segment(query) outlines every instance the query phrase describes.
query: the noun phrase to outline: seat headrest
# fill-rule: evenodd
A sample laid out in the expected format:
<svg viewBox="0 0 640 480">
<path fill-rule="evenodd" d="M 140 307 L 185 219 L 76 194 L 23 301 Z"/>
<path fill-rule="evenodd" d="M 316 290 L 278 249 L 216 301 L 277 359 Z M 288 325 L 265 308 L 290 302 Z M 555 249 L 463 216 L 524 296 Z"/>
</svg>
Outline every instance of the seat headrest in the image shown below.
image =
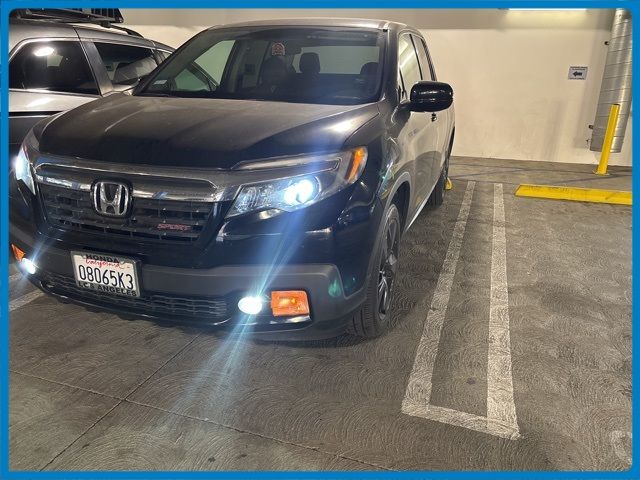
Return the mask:
<svg viewBox="0 0 640 480">
<path fill-rule="evenodd" d="M 301 72 L 307 74 L 318 74 L 320 71 L 320 62 L 318 54 L 314 52 L 307 52 L 300 55 L 299 67 Z"/>
<path fill-rule="evenodd" d="M 360 75 L 372 75 L 376 74 L 378 67 L 378 62 L 369 62 L 367 63 L 366 63 L 362 66 L 360 71 Z"/>
</svg>

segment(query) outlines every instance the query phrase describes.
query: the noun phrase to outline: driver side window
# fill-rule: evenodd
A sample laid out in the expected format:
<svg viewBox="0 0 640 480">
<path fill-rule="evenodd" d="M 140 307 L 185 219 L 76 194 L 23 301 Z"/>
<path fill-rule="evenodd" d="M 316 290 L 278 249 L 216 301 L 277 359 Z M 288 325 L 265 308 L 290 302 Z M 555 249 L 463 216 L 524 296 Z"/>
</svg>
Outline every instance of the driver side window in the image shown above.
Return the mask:
<svg viewBox="0 0 640 480">
<path fill-rule="evenodd" d="M 399 91 L 399 101 L 409 100 L 410 91 L 414 84 L 421 80 L 421 75 L 416 52 L 412 41 L 409 34 L 402 34 L 399 39 L 398 61 L 399 77 L 398 81 Z"/>
</svg>

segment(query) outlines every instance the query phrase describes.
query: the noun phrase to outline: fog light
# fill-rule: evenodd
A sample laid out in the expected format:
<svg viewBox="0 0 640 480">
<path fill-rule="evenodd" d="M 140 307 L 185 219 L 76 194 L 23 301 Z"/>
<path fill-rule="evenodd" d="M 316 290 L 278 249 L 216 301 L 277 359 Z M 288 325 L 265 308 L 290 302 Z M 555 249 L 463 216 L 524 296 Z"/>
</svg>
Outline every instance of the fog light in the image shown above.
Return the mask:
<svg viewBox="0 0 640 480">
<path fill-rule="evenodd" d="M 20 261 L 20 265 L 28 274 L 32 275 L 36 273 L 36 265 L 29 259 L 25 257 Z"/>
<path fill-rule="evenodd" d="M 263 301 L 261 297 L 255 296 L 248 296 L 240 299 L 238 303 L 238 307 L 243 313 L 251 315 L 256 315 L 262 311 L 263 305 Z"/>
<path fill-rule="evenodd" d="M 271 294 L 271 308 L 273 316 L 294 316 L 309 315 L 310 311 L 307 295 L 305 291 L 273 291 Z"/>
</svg>

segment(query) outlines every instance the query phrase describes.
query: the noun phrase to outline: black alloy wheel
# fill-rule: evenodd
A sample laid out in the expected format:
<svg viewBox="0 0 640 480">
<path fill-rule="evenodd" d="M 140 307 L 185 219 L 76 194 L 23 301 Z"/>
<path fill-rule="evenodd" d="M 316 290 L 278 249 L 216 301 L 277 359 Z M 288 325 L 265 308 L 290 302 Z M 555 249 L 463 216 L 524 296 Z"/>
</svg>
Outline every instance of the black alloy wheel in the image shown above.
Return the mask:
<svg viewBox="0 0 640 480">
<path fill-rule="evenodd" d="M 392 290 L 397 272 L 400 224 L 398 217 L 391 217 L 387 223 L 382 241 L 382 248 L 378 278 L 377 298 L 378 312 L 381 321 L 385 321 L 390 308 Z"/>
</svg>

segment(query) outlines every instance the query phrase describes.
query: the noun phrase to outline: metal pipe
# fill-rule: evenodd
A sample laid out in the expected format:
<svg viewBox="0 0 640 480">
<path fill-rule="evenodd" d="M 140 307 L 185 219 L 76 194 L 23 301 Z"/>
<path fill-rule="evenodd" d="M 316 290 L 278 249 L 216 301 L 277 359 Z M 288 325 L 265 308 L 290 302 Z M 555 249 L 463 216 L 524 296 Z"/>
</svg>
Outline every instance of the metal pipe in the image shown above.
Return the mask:
<svg viewBox="0 0 640 480">
<path fill-rule="evenodd" d="M 620 112 L 615 128 L 612 145 L 610 152 L 617 153 L 621 151 L 631 107 L 632 61 L 632 23 L 630 11 L 624 9 L 616 9 L 614 17 L 603 76 L 597 110 L 590 145 L 590 151 L 602 151 L 611 105 L 620 104 Z"/>
</svg>

